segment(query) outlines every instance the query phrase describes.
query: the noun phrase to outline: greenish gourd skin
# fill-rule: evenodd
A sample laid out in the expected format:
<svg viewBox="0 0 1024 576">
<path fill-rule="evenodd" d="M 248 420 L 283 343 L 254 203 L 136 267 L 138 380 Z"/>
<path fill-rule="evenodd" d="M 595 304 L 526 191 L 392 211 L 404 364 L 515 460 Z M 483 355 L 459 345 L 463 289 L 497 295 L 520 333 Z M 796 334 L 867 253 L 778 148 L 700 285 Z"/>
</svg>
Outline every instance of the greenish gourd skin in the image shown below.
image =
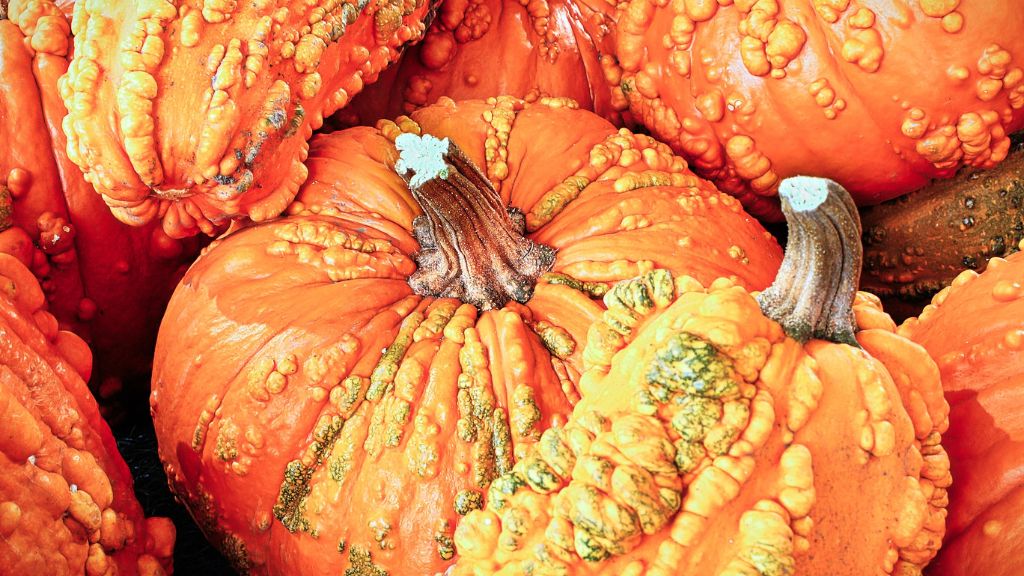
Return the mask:
<svg viewBox="0 0 1024 576">
<path fill-rule="evenodd" d="M 949 284 L 963 270 L 984 271 L 990 258 L 1007 256 L 1017 251 L 1019 242 L 1024 238 L 1024 132 L 1013 136 L 1014 143 L 1007 159 L 996 167 L 986 170 L 967 168 L 950 180 L 940 180 L 906 196 L 875 206 L 862 209 L 865 255 L 862 289 L 882 297 L 888 312 L 898 320 L 918 314 L 937 292 Z"/>
</svg>

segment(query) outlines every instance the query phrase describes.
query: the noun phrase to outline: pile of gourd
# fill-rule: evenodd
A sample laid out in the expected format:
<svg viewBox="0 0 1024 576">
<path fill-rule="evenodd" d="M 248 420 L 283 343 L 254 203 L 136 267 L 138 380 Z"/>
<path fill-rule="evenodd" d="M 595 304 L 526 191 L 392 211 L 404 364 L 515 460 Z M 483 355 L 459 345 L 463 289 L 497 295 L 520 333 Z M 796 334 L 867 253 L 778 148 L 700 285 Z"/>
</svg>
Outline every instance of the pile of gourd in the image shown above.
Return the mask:
<svg viewBox="0 0 1024 576">
<path fill-rule="evenodd" d="M 165 518 L 145 518 L 104 416 L 141 407 L 117 400 L 150 385 L 149 404 L 169 485 L 212 543 L 244 574 L 380 576 L 429 575 L 1018 575 L 1024 573 L 1024 257 L 1016 253 L 1024 236 L 1024 153 L 1012 134 L 1024 128 L 1024 11 L 1017 0 L 3 0 L 0 4 L 0 574 L 171 574 L 175 527 Z M 788 237 L 785 255 L 767 229 Z M 898 309 L 899 326 L 882 308 Z"/>
</svg>

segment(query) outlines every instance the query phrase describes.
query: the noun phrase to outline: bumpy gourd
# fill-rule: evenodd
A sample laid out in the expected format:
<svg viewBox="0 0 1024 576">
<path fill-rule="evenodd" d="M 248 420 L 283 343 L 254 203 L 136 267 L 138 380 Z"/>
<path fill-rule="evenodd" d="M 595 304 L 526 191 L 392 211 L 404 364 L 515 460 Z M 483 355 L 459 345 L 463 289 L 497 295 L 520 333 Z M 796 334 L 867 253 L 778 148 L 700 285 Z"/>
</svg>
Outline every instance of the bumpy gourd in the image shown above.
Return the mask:
<svg viewBox="0 0 1024 576">
<path fill-rule="evenodd" d="M 614 6 L 602 0 L 526 0 L 506 2 L 499 0 L 473 0 L 466 2 L 442 2 L 422 42 L 407 49 L 398 63 L 382 73 L 379 81 L 368 87 L 338 114 L 338 119 L 349 124 L 374 124 L 377 119 L 407 114 L 420 107 L 434 103 L 443 95 L 458 100 L 505 94 L 532 100 L 546 96 L 567 97 L 616 123 L 627 102 L 605 82 L 605 68 L 614 65 Z"/>
<path fill-rule="evenodd" d="M 865 266 L 862 288 L 876 294 L 885 301 L 887 310 L 896 317 L 895 309 L 907 311 L 902 318 L 918 314 L 937 292 L 948 285 L 963 270 L 983 271 L 990 258 L 1007 256 L 1018 250 L 1018 244 L 1024 237 L 1024 142 L 1017 142 L 1004 162 L 988 170 L 967 168 L 950 180 L 941 180 L 903 197 L 861 211 L 864 224 Z"/>
<path fill-rule="evenodd" d="M 71 41 L 67 2 L 11 0 L 6 20 L 0 18 L 0 252 L 11 254 L 23 261 L 39 277 L 51 312 L 64 329 L 72 330 L 89 342 L 95 356 L 94 383 L 108 394 L 119 390 L 124 380 L 145 381 L 148 377 L 153 346 L 161 312 L 186 265 L 199 251 L 195 240 L 179 241 L 169 238 L 156 223 L 133 228 L 118 222 L 84 179 L 78 167 L 68 159 L 61 124 L 66 112 L 56 84 L 67 69 Z"/>
<path fill-rule="evenodd" d="M 132 478 L 85 382 L 91 367 L 90 351 L 79 337 L 58 329 L 57 320 L 45 310 L 45 297 L 32 273 L 15 257 L 0 252 L 0 462 L 0 574 L 162 575 L 170 572 L 175 530 L 166 518 L 145 518 L 132 490 Z"/>
<path fill-rule="evenodd" d="M 898 332 L 923 346 L 937 360 L 950 409 L 950 428 L 943 441 L 950 454 L 954 484 L 949 496 L 949 514 L 946 539 L 941 552 L 927 572 L 931 576 L 1014 576 L 1024 572 L 1021 548 L 1024 537 L 1024 421 L 1021 417 L 1021 400 L 1024 396 L 1024 253 L 1019 252 L 1006 258 L 993 257 L 982 274 L 967 269 L 937 295 L 919 316 L 902 324 Z"/>
<path fill-rule="evenodd" d="M 918 573 L 937 551 L 944 529 L 950 463 L 939 440 L 949 421 L 936 366 L 922 348 L 895 334 L 895 326 L 869 294 L 854 294 L 860 266 L 859 229 L 852 201 L 840 187 L 805 181 L 794 183 L 793 198 L 783 183 L 783 206 L 791 227 L 786 257 L 774 284 L 756 297 L 727 278 L 704 284 L 657 270 L 611 289 L 603 317 L 590 328 L 580 386 L 581 399 L 565 426 L 547 430 L 509 472 L 491 483 L 484 508 L 470 513 L 457 527 L 454 539 L 459 557 L 452 576 L 555 574 L 566 575 L 849 575 Z M 797 189 L 819 186 L 816 197 L 797 199 Z"/>
<path fill-rule="evenodd" d="M 77 2 L 74 16 L 75 54 L 61 91 L 70 112 L 64 123 L 69 154 L 120 220 L 136 226 L 160 218 L 167 233 L 176 238 L 201 231 L 210 234 L 229 217 L 270 218 L 282 212 L 306 177 L 305 161 L 310 133 L 322 124 L 323 117 L 341 107 L 394 58 L 403 44 L 421 36 L 429 2 L 422 0 L 334 0 L 289 2 L 214 0 L 108 2 L 95 0 Z"/>
<path fill-rule="evenodd" d="M 849 188 L 858 204 L 873 204 L 919 188 L 935 177 L 949 177 L 961 166 L 991 167 L 1006 157 L 1011 132 L 1024 128 L 1024 14 L 1017 1 L 964 0 L 682 0 L 671 2 L 626 0 L 619 4 L 616 53 L 621 70 L 613 70 L 635 116 L 659 138 L 689 159 L 697 173 L 714 181 L 721 190 L 736 195 L 755 216 L 778 217 L 777 187 L 782 178 L 803 173 L 829 177 Z"/>
<path fill-rule="evenodd" d="M 689 172 L 681 160 L 651 138 L 619 130 L 569 101 L 543 99 L 532 106 L 511 97 L 458 103 L 448 100 L 396 120 L 315 137 L 308 163 L 311 175 L 288 217 L 242 229 L 216 241 L 190 270 L 172 299 L 159 336 L 154 364 L 152 408 L 162 458 L 172 486 L 206 531 L 239 568 L 253 574 L 434 574 L 452 563 L 454 529 L 461 516 L 481 506 L 489 481 L 508 471 L 549 426 L 562 425 L 575 400 L 587 328 L 604 311 L 600 298 L 612 283 L 658 268 L 685 270 L 705 280 L 733 275 L 743 287 L 765 287 L 782 257 L 777 243 L 730 198 Z"/>
</svg>

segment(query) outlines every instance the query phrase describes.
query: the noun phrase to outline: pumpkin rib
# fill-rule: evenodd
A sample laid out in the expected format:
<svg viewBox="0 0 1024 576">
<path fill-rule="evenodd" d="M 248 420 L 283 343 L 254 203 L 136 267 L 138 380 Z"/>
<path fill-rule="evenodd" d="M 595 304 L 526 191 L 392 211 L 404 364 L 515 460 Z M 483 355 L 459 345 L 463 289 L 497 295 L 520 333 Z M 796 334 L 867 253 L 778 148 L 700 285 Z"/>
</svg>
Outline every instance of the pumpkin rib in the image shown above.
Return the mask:
<svg viewBox="0 0 1024 576">
<path fill-rule="evenodd" d="M 482 504 L 484 487 L 536 444 L 545 428 L 562 425 L 575 400 L 588 321 L 604 308 L 593 298 L 607 287 L 572 279 L 556 271 L 540 277 L 534 300 L 481 313 L 467 303 L 414 295 L 404 281 L 413 271 L 412 195 L 394 168 L 399 155 L 392 142 L 403 133 L 449 138 L 487 173 L 502 197 L 521 209 L 520 193 L 532 201 L 590 160 L 590 149 L 617 131 L 606 123 L 558 98 L 534 103 L 500 98 L 458 103 L 449 100 L 393 122 L 316 137 L 310 148 L 319 156 L 310 160 L 311 176 L 286 218 L 244 227 L 215 242 L 189 271 L 167 313 L 154 362 L 152 407 L 162 455 L 171 484 L 210 536 L 236 564 L 254 574 L 301 569 L 321 573 L 378 568 L 400 573 L 435 573 L 453 561 L 455 528 L 463 514 Z M 693 199 L 692 213 L 678 202 L 648 217 L 654 223 L 679 215 L 681 225 L 713 228 L 708 237 L 743 245 L 751 261 L 739 275 L 753 286 L 767 284 L 768 269 L 781 258 L 777 246 L 736 204 L 694 177 L 674 191 L 680 199 Z M 631 277 L 639 267 L 622 263 L 645 249 L 636 242 L 657 242 L 653 232 L 609 254 L 591 254 L 608 281 Z M 186 448 L 210 392 L 223 386 L 226 391 L 202 454 Z M 654 154 L 629 153 L 614 162 L 619 173 L 684 169 L 682 162 Z M 293 355 L 271 394 L 262 373 L 250 388 L 247 372 L 263 362 L 272 369 L 286 353 Z M 580 127 L 580 134 L 553 131 L 541 159 L 524 147 L 552 125 Z M 668 264 L 704 266 L 696 248 L 678 251 Z M 221 446 L 238 445 L 219 460 L 216 447 L 222 433 Z M 345 384 L 348 376 L 361 376 L 373 382 Z M 564 149 L 566 159 L 551 161 L 551 152 Z M 266 332 L 285 334 L 266 343 Z M 364 316 L 380 311 L 370 325 Z M 641 210 L 635 201 L 623 210 Z"/>
</svg>

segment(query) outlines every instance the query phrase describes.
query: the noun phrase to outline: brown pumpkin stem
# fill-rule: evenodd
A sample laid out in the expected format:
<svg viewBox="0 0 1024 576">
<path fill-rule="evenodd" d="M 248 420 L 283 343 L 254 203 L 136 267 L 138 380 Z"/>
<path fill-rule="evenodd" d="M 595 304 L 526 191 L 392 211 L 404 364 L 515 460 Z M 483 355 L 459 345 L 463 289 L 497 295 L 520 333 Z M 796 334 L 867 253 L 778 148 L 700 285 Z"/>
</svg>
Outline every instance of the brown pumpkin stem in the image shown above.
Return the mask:
<svg viewBox="0 0 1024 576">
<path fill-rule="evenodd" d="M 401 134 L 395 142 L 401 155 L 394 168 L 405 180 L 423 212 L 413 223 L 413 232 L 421 247 L 415 257 L 419 269 L 409 277 L 409 284 L 418 295 L 458 298 L 483 310 L 499 308 L 510 300 L 525 302 L 531 297 L 537 278 L 553 266 L 555 250 L 524 237 L 525 217 L 518 209 L 506 207 L 486 176 L 453 142 L 428 135 Z"/>
<path fill-rule="evenodd" d="M 801 343 L 813 337 L 858 346 L 854 335 L 857 329 L 852 308 L 858 285 L 862 262 L 861 227 L 857 209 L 849 193 L 836 182 L 822 178 L 794 177 L 781 182 L 779 193 L 788 228 L 788 239 L 784 258 L 774 283 L 761 293 L 757 299 L 765 315 L 777 321 L 789 336 Z"/>
</svg>

